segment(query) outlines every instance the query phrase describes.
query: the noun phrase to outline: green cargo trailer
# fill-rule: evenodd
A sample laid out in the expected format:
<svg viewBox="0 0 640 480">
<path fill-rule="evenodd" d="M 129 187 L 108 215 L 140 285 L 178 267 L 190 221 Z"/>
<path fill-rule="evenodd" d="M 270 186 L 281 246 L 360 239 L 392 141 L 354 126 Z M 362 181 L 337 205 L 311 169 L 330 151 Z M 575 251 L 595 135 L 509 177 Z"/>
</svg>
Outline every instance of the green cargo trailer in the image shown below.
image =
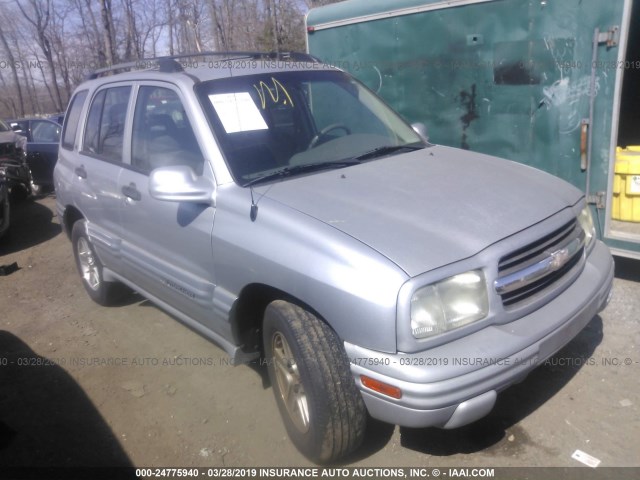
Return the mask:
<svg viewBox="0 0 640 480">
<path fill-rule="evenodd" d="M 599 224 L 599 234 L 616 254 L 640 259 L 640 146 L 640 115 L 640 0 L 350 0 L 311 10 L 307 17 L 308 49 L 311 54 L 353 74 L 393 105 L 410 123 L 424 123 L 432 142 L 499 156 L 539 168 L 561 177 L 585 191 Z M 631 147 L 620 152 L 618 147 Z"/>
</svg>

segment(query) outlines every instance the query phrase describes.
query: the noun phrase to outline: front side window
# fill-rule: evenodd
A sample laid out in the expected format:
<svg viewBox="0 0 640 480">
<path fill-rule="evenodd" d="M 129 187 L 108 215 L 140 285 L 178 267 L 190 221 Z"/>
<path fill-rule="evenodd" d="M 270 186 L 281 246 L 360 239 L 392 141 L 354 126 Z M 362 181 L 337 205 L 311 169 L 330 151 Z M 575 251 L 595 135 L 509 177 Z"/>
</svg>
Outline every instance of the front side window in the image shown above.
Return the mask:
<svg viewBox="0 0 640 480">
<path fill-rule="evenodd" d="M 198 176 L 202 174 L 204 165 L 204 159 L 181 101 L 176 92 L 166 88 L 151 86 L 144 86 L 139 89 L 133 121 L 132 148 L 131 165 L 144 173 L 149 173 L 153 169 L 166 166 L 190 166 Z"/>
<path fill-rule="evenodd" d="M 310 172 L 314 168 L 322 169 L 356 163 L 392 153 L 405 149 L 424 148 L 424 142 L 399 116 L 364 86 L 344 73 L 335 71 L 293 71 L 237 77 L 206 82 L 198 86 L 198 94 L 222 148 L 228 165 L 236 181 L 242 185 L 253 184 L 280 174 L 285 175 Z"/>
<path fill-rule="evenodd" d="M 101 158 L 112 161 L 121 162 L 122 158 L 124 135 L 124 129 L 131 88 L 127 86 L 110 88 L 99 91 L 95 96 L 89 112 L 84 140 L 84 150 Z"/>
</svg>

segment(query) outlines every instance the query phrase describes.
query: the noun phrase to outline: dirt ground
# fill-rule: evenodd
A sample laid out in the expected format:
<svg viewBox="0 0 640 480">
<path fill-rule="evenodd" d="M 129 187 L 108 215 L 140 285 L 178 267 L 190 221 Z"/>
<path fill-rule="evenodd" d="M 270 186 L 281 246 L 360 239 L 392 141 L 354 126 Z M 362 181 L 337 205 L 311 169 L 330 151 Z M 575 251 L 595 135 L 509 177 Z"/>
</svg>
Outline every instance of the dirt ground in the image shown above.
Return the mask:
<svg viewBox="0 0 640 480">
<path fill-rule="evenodd" d="M 70 243 L 61 230 L 54 213 L 55 201 L 52 195 L 14 206 L 12 234 L 0 241 L 0 265 L 17 262 L 20 270 L 0 278 L 0 465 L 181 467 L 202 466 L 309 466 L 288 439 L 264 371 L 259 365 L 231 367 L 223 351 L 133 293 L 121 306 L 106 308 L 93 303 L 83 289 L 73 261 Z M 453 431 L 400 428 L 372 422 L 364 446 L 343 465 L 386 467 L 403 466 L 501 467 L 506 466 L 582 466 L 570 456 L 577 448 L 599 459 L 602 466 L 640 466 L 640 327 L 640 262 L 618 259 L 613 302 L 570 344 L 521 383 L 502 393 L 492 414 L 473 425 Z"/>
</svg>

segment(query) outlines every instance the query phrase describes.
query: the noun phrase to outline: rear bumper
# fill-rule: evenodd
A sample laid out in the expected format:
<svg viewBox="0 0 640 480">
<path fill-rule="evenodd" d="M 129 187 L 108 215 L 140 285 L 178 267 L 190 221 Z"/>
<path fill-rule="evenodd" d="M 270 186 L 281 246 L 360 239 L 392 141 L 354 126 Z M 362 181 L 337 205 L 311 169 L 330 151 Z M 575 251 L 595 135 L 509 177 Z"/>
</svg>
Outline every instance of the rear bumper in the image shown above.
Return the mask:
<svg viewBox="0 0 640 480">
<path fill-rule="evenodd" d="M 456 428 L 472 422 L 488 414 L 493 407 L 498 392 L 524 379 L 529 372 L 559 350 L 570 341 L 607 305 L 610 295 L 614 271 L 613 259 L 605 245 L 598 241 L 589 254 L 583 270 L 571 286 L 547 304 L 526 316 L 505 325 L 494 325 L 450 343 L 433 349 L 413 354 L 384 354 L 345 343 L 346 354 L 351 360 L 351 369 L 369 412 L 375 418 L 394 424 L 411 427 L 429 427 Z M 360 379 L 361 374 L 402 389 L 402 398 L 394 399 L 364 387 Z M 504 356 L 504 346 L 511 336 L 514 344 L 521 343 L 523 337 L 535 339 L 525 348 Z M 428 369 L 440 369 L 440 380 L 435 382 L 420 382 Z M 475 353 L 466 358 L 446 354 L 447 349 L 453 352 L 482 352 L 482 356 Z M 536 330 L 548 333 L 550 324 L 554 327 L 548 334 L 536 335 Z"/>
</svg>

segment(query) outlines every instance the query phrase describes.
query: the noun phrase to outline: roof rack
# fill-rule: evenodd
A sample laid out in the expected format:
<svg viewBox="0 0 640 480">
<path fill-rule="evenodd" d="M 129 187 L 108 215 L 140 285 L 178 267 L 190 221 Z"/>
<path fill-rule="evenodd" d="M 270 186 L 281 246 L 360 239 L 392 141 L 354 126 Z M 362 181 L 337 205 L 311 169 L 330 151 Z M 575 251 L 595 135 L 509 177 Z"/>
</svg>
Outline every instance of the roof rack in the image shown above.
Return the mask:
<svg viewBox="0 0 640 480">
<path fill-rule="evenodd" d="M 176 60 L 188 58 L 206 57 L 208 56 L 223 57 L 228 60 L 235 59 L 249 58 L 256 59 L 266 59 L 299 62 L 305 62 L 322 63 L 317 57 L 306 53 L 296 52 L 262 52 L 240 51 L 209 51 L 202 52 L 182 54 L 144 59 L 118 64 L 98 69 L 87 76 L 88 80 L 95 79 L 105 74 L 123 70 L 131 71 L 134 70 L 148 70 L 153 64 L 157 64 L 159 72 L 170 73 L 183 71 L 182 65 Z"/>
</svg>

